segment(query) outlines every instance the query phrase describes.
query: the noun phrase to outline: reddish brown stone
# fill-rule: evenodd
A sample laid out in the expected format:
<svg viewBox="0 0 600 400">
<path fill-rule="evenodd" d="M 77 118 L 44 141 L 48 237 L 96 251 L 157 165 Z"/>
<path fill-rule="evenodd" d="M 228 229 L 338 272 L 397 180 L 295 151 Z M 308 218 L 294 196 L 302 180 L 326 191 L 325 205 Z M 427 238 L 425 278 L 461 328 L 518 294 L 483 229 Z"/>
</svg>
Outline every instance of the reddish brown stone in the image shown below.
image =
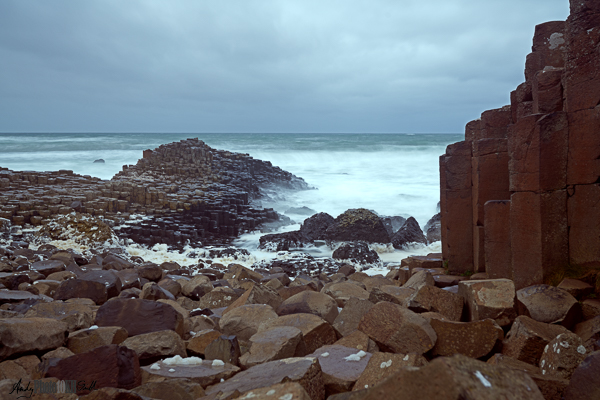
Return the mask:
<svg viewBox="0 0 600 400">
<path fill-rule="evenodd" d="M 123 328 L 119 327 L 98 327 L 94 329 L 85 329 L 70 333 L 68 338 L 67 345 L 68 349 L 75 354 L 84 353 L 99 347 L 112 344 L 120 344 L 127 339 L 128 335 L 127 331 Z"/>
<path fill-rule="evenodd" d="M 573 326 L 578 320 L 580 309 L 579 305 L 576 299 L 566 291 L 550 285 L 541 284 L 527 287 L 516 291 L 517 301 L 517 310 L 520 315 L 525 315 L 537 321 L 547 323 L 560 323 L 568 328 Z"/>
<path fill-rule="evenodd" d="M 486 319 L 481 321 L 471 322 L 463 322 L 445 321 L 437 319 L 431 319 L 430 322 L 437 335 L 437 340 L 432 351 L 432 355 L 449 356 L 456 354 L 462 354 L 474 358 L 480 358 L 490 353 L 494 348 L 499 340 L 501 341 L 504 337 L 504 333 L 501 327 L 492 319 Z"/>
<path fill-rule="evenodd" d="M 260 304 L 249 304 L 236 307 L 222 317 L 219 322 L 220 330 L 227 335 L 235 335 L 243 345 L 257 332 L 260 325 L 269 320 L 277 318 L 277 315 L 271 306 Z"/>
<path fill-rule="evenodd" d="M 126 329 L 130 336 L 131 336 L 168 329 L 176 331 L 180 336 L 183 334 L 183 319 L 180 313 L 176 311 L 173 307 L 167 304 L 141 299 L 133 299 L 113 298 L 99 308 L 96 315 L 95 324 L 99 326 L 120 326 Z"/>
<path fill-rule="evenodd" d="M 506 138 L 508 125 L 512 123 L 512 118 L 510 106 L 505 106 L 501 108 L 484 111 L 481 115 L 481 128 L 479 132 L 479 137 L 475 136 L 474 141 L 481 139 L 497 138 L 499 139 Z"/>
<path fill-rule="evenodd" d="M 576 334 L 570 332 L 561 334 L 548 343 L 545 348 L 539 364 L 542 374 L 561 379 L 569 380 L 573 372 L 588 354 L 586 349 L 583 345 L 582 339 Z"/>
<path fill-rule="evenodd" d="M 207 360 L 220 360 L 228 364 L 237 365 L 241 355 L 239 343 L 236 336 L 231 336 L 221 335 L 213 340 L 213 341 L 206 346 L 204 353 Z"/>
<path fill-rule="evenodd" d="M 325 345 L 333 344 L 336 340 L 336 334 L 332 326 L 328 322 L 317 316 L 312 314 L 298 313 L 268 320 L 259 326 L 259 331 L 266 330 L 275 327 L 290 326 L 295 327 L 301 330 L 303 335 L 307 354 L 313 352 L 317 349 Z"/>
<path fill-rule="evenodd" d="M 425 285 L 420 288 L 411 296 L 406 300 L 406 306 L 411 310 L 419 313 L 424 312 L 436 312 L 442 315 L 450 321 L 459 321 L 461 317 L 464 303 L 463 297 L 457 294 L 432 286 Z"/>
<path fill-rule="evenodd" d="M 600 154 L 600 140 L 596 134 L 600 129 L 600 107 L 568 113 L 569 132 L 568 143 L 568 168 L 567 183 L 570 185 L 577 185 L 597 183 L 597 180 L 600 175 L 600 161 L 598 157 Z"/>
<path fill-rule="evenodd" d="M 223 334 L 216 330 L 212 329 L 208 329 L 196 333 L 195 335 L 186 342 L 186 349 L 188 353 L 194 356 L 204 356 L 206 347 L 214 340 L 221 336 Z"/>
<path fill-rule="evenodd" d="M 336 301 L 328 295 L 322 293 L 310 291 L 304 291 L 293 296 L 282 302 L 277 310 L 277 314 L 281 316 L 298 313 L 310 313 L 319 316 L 331 324 L 339 314 Z"/>
<path fill-rule="evenodd" d="M 357 330 L 362 317 L 373 307 L 374 303 L 368 300 L 363 300 L 355 298 L 350 298 L 342 310 L 333 322 L 333 327 L 340 336 L 346 336 Z"/>
<path fill-rule="evenodd" d="M 565 391 L 564 399 L 566 400 L 595 399 L 600 398 L 600 381 L 597 376 L 600 376 L 600 352 L 594 352 L 585 359 L 573 373 L 569 384 Z"/>
<path fill-rule="evenodd" d="M 543 282 L 542 245 L 540 203 L 540 195 L 532 192 L 516 192 L 511 197 L 510 223 L 511 229 L 511 242 L 512 258 L 513 278 L 516 288 L 518 289 Z"/>
<path fill-rule="evenodd" d="M 546 67 L 535 74 L 532 82 L 533 106 L 533 113 L 538 113 L 545 114 L 563 110 L 563 91 L 561 78 L 564 68 Z"/>
<path fill-rule="evenodd" d="M 600 316 L 596 316 L 598 317 L 580 323 L 575 326 L 574 332 L 581 337 L 588 352 L 600 350 Z"/>
<path fill-rule="evenodd" d="M 131 389 L 141 384 L 141 375 L 138 357 L 134 351 L 118 345 L 109 345 L 100 347 L 88 352 L 79 354 L 60 360 L 54 364 L 51 363 L 45 372 L 44 377 L 55 377 L 61 380 L 75 380 L 85 382 L 88 388 L 78 387 L 77 395 L 89 393 L 88 389 L 95 381 L 95 388 L 109 387 Z"/>
<path fill-rule="evenodd" d="M 600 184 L 592 185 L 577 185 L 568 199 L 569 241 L 569 247 L 570 263 L 574 265 L 590 267 L 598 267 L 600 263 L 598 255 L 600 254 L 600 225 L 596 222 L 600 220 L 600 207 L 598 207 L 597 200 L 600 196 Z"/>
<path fill-rule="evenodd" d="M 286 326 L 276 327 L 259 331 L 250 338 L 251 345 L 249 351 L 242 356 L 240 360 L 240 364 L 244 369 L 265 362 L 298 356 L 303 356 L 306 354 L 297 354 L 299 344 L 303 339 L 302 331 L 296 327 Z M 303 342 L 301 350 L 305 350 L 305 345 Z"/>
<path fill-rule="evenodd" d="M 489 318 L 494 320 L 501 326 L 508 326 L 513 322 L 516 316 L 516 312 L 514 308 L 515 290 L 514 283 L 508 279 L 491 279 L 486 280 L 460 281 L 458 287 L 458 294 L 462 296 L 465 300 L 465 305 L 468 312 L 470 321 L 476 321 Z"/>
<path fill-rule="evenodd" d="M 337 345 L 324 346 L 308 356 L 317 358 L 321 367 L 326 396 L 349 391 L 365 369 L 373 354 L 363 351 L 359 351 L 355 349 Z"/>
<path fill-rule="evenodd" d="M 96 304 L 101 305 L 105 303 L 107 299 L 107 293 L 106 286 L 99 282 L 76 279 L 69 279 L 61 283 L 56 290 L 54 296 L 54 300 L 65 300 L 73 298 L 88 298 L 94 301 Z"/>
<path fill-rule="evenodd" d="M 224 380 L 228 379 L 240 371 L 240 367 L 225 363 L 216 363 L 196 358 L 196 364 L 190 362 L 190 358 L 184 358 L 179 360 L 171 359 L 168 364 L 163 361 L 159 361 L 149 366 L 142 367 L 142 383 L 168 381 L 172 379 L 182 379 L 199 384 L 204 388 Z"/>
<path fill-rule="evenodd" d="M 485 203 L 484 208 L 485 217 L 484 221 L 485 237 L 485 260 L 486 272 L 491 279 L 506 278 L 512 280 L 510 229 L 509 219 L 510 215 L 510 201 L 504 200 L 493 200 Z"/>
</svg>

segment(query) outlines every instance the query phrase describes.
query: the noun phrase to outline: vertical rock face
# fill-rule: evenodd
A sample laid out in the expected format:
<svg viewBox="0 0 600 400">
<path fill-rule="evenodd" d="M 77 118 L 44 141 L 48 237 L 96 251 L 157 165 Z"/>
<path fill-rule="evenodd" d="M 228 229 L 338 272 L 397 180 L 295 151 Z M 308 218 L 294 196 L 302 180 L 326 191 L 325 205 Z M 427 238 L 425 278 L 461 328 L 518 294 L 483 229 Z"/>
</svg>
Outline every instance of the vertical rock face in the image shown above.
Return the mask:
<svg viewBox="0 0 600 400">
<path fill-rule="evenodd" d="M 440 159 L 442 247 L 443 258 L 451 272 L 475 271 L 488 273 L 489 277 L 513 279 L 517 289 L 540 283 L 557 283 L 568 266 L 596 268 L 600 265 L 600 209 L 597 205 L 600 192 L 600 54 L 597 50 L 600 40 L 600 3 L 592 0 L 571 1 L 571 14 L 566 21 L 547 22 L 536 27 L 531 52 L 526 58 L 525 81 L 511 93 L 511 105 L 482 113 L 481 118 L 466 124 L 464 141 L 449 146 Z"/>
</svg>

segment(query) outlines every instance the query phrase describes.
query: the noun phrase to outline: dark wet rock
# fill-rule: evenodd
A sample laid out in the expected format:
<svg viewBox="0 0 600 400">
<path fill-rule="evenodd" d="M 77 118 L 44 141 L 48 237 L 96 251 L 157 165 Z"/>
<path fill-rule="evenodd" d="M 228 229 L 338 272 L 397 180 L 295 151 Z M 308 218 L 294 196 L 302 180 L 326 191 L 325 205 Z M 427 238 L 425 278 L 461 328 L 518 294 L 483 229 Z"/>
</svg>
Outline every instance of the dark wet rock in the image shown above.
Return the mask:
<svg viewBox="0 0 600 400">
<path fill-rule="evenodd" d="M 34 351 L 39 351 L 50 350 L 63 346 L 68 334 L 67 324 L 63 322 L 48 318 L 8 318 L 4 319 L 0 319 L 0 336 L 2 339 L 2 346 L 0 346 L 0 360 L 3 360 L 13 355 L 23 353 Z"/>
<path fill-rule="evenodd" d="M 101 305 L 105 303 L 107 299 L 107 288 L 105 284 L 96 281 L 77 279 L 69 279 L 61 283 L 56 290 L 54 296 L 54 300 L 67 300 L 73 298 L 88 298 L 98 305 Z"/>
<path fill-rule="evenodd" d="M 381 217 L 381 218 L 386 229 L 390 237 L 392 237 L 394 233 L 396 233 L 404 224 L 406 222 L 406 218 L 399 216 L 393 216 L 389 217 Z"/>
<path fill-rule="evenodd" d="M 328 274 L 332 274 L 338 271 L 343 264 L 330 258 L 316 258 L 308 254 L 300 253 L 294 253 L 287 258 L 281 259 L 267 260 L 254 264 L 253 268 L 262 268 L 266 269 L 277 268 L 281 268 L 288 276 L 293 277 L 300 275 L 315 276 L 323 273 Z"/>
<path fill-rule="evenodd" d="M 403 226 L 392 236 L 391 241 L 394 247 L 398 249 L 404 248 L 407 244 L 412 243 L 418 243 L 427 244 L 427 239 L 423 233 L 417 221 L 413 217 L 409 217 Z"/>
<path fill-rule="evenodd" d="M 371 243 L 390 243 L 390 238 L 382 221 L 375 213 L 363 208 L 357 209 L 350 209 L 340 215 L 335 219 L 333 224 L 326 230 L 326 239 L 334 241 L 363 241 Z"/>
<path fill-rule="evenodd" d="M 426 234 L 427 240 L 428 243 L 432 243 L 441 240 L 441 215 L 442 214 L 438 213 L 432 217 L 426 224 L 423 229 Z"/>
<path fill-rule="evenodd" d="M 304 220 L 303 224 L 301 226 L 300 231 L 304 236 L 310 240 L 322 240 L 326 238 L 326 232 L 329 227 L 334 224 L 335 220 L 332 216 L 326 213 L 321 212 L 314 215 Z"/>
<path fill-rule="evenodd" d="M 305 206 L 302 207 L 290 207 L 287 211 L 286 209 L 285 214 L 289 214 L 302 215 L 311 216 L 317 212 Z"/>
<path fill-rule="evenodd" d="M 292 248 L 297 248 L 302 247 L 310 243 L 312 241 L 307 238 L 299 231 L 291 231 L 282 233 L 265 235 L 260 237 L 259 242 L 259 249 L 261 249 L 275 252 L 282 251 L 288 251 Z"/>
<path fill-rule="evenodd" d="M 92 163 L 100 163 L 104 164 L 105 162 L 105 160 L 103 159 L 97 159 Z"/>
<path fill-rule="evenodd" d="M 382 262 L 376 251 L 371 249 L 367 243 L 363 242 L 342 243 L 338 248 L 334 250 L 331 258 L 356 265 L 367 266 L 381 266 Z"/>
</svg>

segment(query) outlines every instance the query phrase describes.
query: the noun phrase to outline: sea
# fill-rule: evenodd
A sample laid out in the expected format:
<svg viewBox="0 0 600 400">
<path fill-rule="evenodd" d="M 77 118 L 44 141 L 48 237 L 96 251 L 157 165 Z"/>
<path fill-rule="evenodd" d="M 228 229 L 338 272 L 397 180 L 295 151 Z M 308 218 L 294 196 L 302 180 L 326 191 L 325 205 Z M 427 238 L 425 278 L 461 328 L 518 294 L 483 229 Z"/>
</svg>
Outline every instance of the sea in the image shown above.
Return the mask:
<svg viewBox="0 0 600 400">
<path fill-rule="evenodd" d="M 153 149 L 161 145 L 189 138 L 198 138 L 213 148 L 248 154 L 254 158 L 267 161 L 302 178 L 314 189 L 296 192 L 286 192 L 261 201 L 258 205 L 271 208 L 290 217 L 295 223 L 280 229 L 286 231 L 297 229 L 306 216 L 292 212 L 294 208 L 306 207 L 317 212 L 325 212 L 335 217 L 350 208 L 367 208 L 383 216 L 413 216 L 422 227 L 436 213 L 440 196 L 439 177 L 439 156 L 444 153 L 447 145 L 464 139 L 461 134 L 387 134 L 241 133 L 20 133 L 16 134 L 0 133 L 0 166 L 19 171 L 50 171 L 64 169 L 109 180 L 125 166 L 135 164 L 145 149 Z M 440 251 L 439 242 L 424 246 L 415 246 L 406 250 L 377 249 L 385 262 L 396 262 L 410 254 L 424 254 Z M 243 235 L 233 244 L 251 251 L 253 259 L 264 259 L 275 255 L 257 250 L 260 231 Z M 178 259 L 176 255 L 169 255 L 166 246 L 159 247 L 151 254 L 151 249 L 139 249 L 140 254 L 157 261 Z M 307 251 L 326 256 L 332 250 L 322 248 Z M 100 158 L 105 163 L 93 163 Z"/>
</svg>

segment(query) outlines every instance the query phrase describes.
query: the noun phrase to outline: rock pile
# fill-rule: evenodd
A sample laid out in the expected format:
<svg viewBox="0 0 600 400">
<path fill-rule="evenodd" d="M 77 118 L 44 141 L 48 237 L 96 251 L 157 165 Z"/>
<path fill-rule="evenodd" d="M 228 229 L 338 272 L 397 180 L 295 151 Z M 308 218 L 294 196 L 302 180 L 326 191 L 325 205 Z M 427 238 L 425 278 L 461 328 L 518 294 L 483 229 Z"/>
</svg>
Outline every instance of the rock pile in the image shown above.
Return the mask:
<svg viewBox="0 0 600 400">
<path fill-rule="evenodd" d="M 7 400 L 39 390 L 34 398 L 76 400 L 109 399 L 245 399 L 258 398 L 305 399 L 478 399 L 482 398 L 565 399 L 596 398 L 600 390 L 597 372 L 600 367 L 600 308 L 594 302 L 596 293 L 584 289 L 584 283 L 570 279 L 558 287 L 538 285 L 518 290 L 509 279 L 480 280 L 448 275 L 438 255 L 408 258 L 386 276 L 369 276 L 340 261 L 326 269 L 295 271 L 277 266 L 250 269 L 234 262 L 226 266 L 206 261 L 194 266 L 158 265 L 110 252 L 88 258 L 47 245 L 37 251 L 15 246 L 0 249 L 4 255 L 0 280 L 0 391 Z"/>
<path fill-rule="evenodd" d="M 525 68 L 525 81 L 511 93 L 511 105 L 483 112 L 480 119 L 469 122 L 466 126 L 464 141 L 450 145 L 440 160 L 441 184 L 441 215 L 443 256 L 451 271 L 461 273 L 466 271 L 485 272 L 489 277 L 513 279 L 518 289 L 534 284 L 547 283 L 557 284 L 567 275 L 583 276 L 586 270 L 596 270 L 600 265 L 600 209 L 596 204 L 600 194 L 600 137 L 597 130 L 600 125 L 600 55 L 597 50 L 600 42 L 600 2 L 592 0 L 571 1 L 571 15 L 565 21 L 555 21 L 538 25 L 535 30 L 532 51 L 527 57 Z"/>
<path fill-rule="evenodd" d="M 13 225 L 40 225 L 57 216 L 77 212 L 111 220 L 113 225 L 126 221 L 130 214 L 142 214 L 150 217 L 142 222 L 125 226 L 120 231 L 120 236 L 144 244 L 166 243 L 170 245 L 182 245 L 188 241 L 194 244 L 221 244 L 265 222 L 278 220 L 278 214 L 271 209 L 259 209 L 251 207 L 250 200 L 261 197 L 261 191 L 273 186 L 296 190 L 309 188 L 303 180 L 266 162 L 254 159 L 248 155 L 216 150 L 197 139 L 189 139 L 144 151 L 144 157 L 135 165 L 127 166 L 110 181 L 75 174 L 71 171 L 45 172 L 18 172 L 0 168 L 0 217 L 11 221 Z"/>
</svg>

